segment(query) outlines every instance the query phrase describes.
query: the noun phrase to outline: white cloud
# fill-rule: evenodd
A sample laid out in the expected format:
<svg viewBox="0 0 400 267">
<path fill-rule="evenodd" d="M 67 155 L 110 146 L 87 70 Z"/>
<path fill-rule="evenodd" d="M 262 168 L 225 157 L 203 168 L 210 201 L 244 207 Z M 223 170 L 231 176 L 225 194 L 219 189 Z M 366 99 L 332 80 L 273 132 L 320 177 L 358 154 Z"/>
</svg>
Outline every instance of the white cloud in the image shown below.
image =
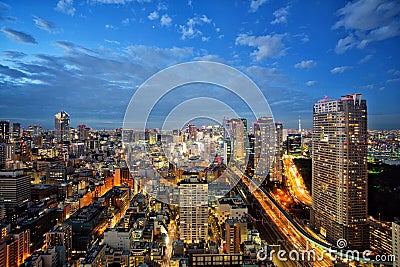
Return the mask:
<svg viewBox="0 0 400 267">
<path fill-rule="evenodd" d="M 179 30 L 181 34 L 181 39 L 184 40 L 188 37 L 190 39 L 203 34 L 198 28 L 198 26 L 206 25 L 207 24 L 211 24 L 212 20 L 205 15 L 200 16 L 196 16 L 188 19 L 185 25 L 179 25 Z"/>
<path fill-rule="evenodd" d="M 208 55 L 199 56 L 194 58 L 194 60 L 203 61 L 211 61 L 215 62 L 226 63 L 226 61 L 219 56 L 218 55 L 206 54 Z"/>
<path fill-rule="evenodd" d="M 295 37 L 300 38 L 301 43 L 304 43 L 302 44 L 309 42 L 310 40 L 309 36 L 307 35 L 308 34 L 303 33 L 299 34 L 293 35 Z"/>
<path fill-rule="evenodd" d="M 367 55 L 358 62 L 360 64 L 362 64 L 370 60 L 373 56 L 370 54 L 368 55 Z"/>
<path fill-rule="evenodd" d="M 116 27 L 115 26 L 110 24 L 106 24 L 105 27 L 106 29 L 115 30 L 118 28 Z"/>
<path fill-rule="evenodd" d="M 261 6 L 267 2 L 267 0 L 251 0 L 250 5 L 250 12 L 256 12 L 260 6 Z"/>
<path fill-rule="evenodd" d="M 294 65 L 295 68 L 302 69 L 309 69 L 314 68 L 317 64 L 314 60 L 310 60 L 304 61 L 304 60 Z"/>
<path fill-rule="evenodd" d="M 338 29 L 342 27 L 350 34 L 346 37 L 340 39 L 337 44 L 335 51 L 338 53 L 343 53 L 355 47 L 362 49 L 366 47 L 369 43 L 386 39 L 398 36 L 400 36 L 400 2 L 396 0 L 391 1 L 381 0 L 360 0 L 347 3 L 346 6 L 338 10 L 337 15 L 341 18 L 331 27 L 334 29 Z"/>
<path fill-rule="evenodd" d="M 201 36 L 203 37 L 201 38 L 203 42 L 206 42 L 210 40 L 210 37 Z"/>
<path fill-rule="evenodd" d="M 272 83 L 285 84 L 285 85 L 290 83 L 289 78 L 283 74 L 279 72 L 280 71 L 276 68 L 267 68 L 253 65 L 244 69 L 244 72 L 254 79 L 261 83 L 265 82 L 269 84 Z"/>
<path fill-rule="evenodd" d="M 54 24 L 50 22 L 45 20 L 38 17 L 34 17 L 34 22 L 37 27 L 41 29 L 45 30 L 49 32 L 54 32 L 55 28 Z"/>
<path fill-rule="evenodd" d="M 206 16 L 207 15 L 203 15 L 200 19 L 203 23 L 209 24 L 213 21 Z"/>
<path fill-rule="evenodd" d="M 171 26 L 172 20 L 167 14 L 165 14 L 161 17 L 160 21 L 162 26 L 166 26 L 167 27 Z"/>
<path fill-rule="evenodd" d="M 389 79 L 385 82 L 388 83 L 392 83 L 399 82 L 400 80 L 400 78 L 395 78 L 397 79 Z"/>
<path fill-rule="evenodd" d="M 129 25 L 130 21 L 130 19 L 128 18 L 126 18 L 122 20 L 121 23 L 121 24 L 125 26 Z"/>
<path fill-rule="evenodd" d="M 120 42 L 119 41 L 106 39 L 104 41 L 107 43 L 113 44 L 120 45 Z"/>
<path fill-rule="evenodd" d="M 400 76 L 400 70 L 393 69 L 389 69 L 391 70 L 388 70 L 388 73 L 396 76 Z"/>
<path fill-rule="evenodd" d="M 273 14 L 275 18 L 272 22 L 271 20 L 271 24 L 274 24 L 287 23 L 287 15 L 289 14 L 288 11 L 289 7 L 284 7 L 286 8 L 281 8 L 273 12 Z"/>
<path fill-rule="evenodd" d="M 351 67 L 349 66 L 339 66 L 341 67 L 336 67 L 330 70 L 331 73 L 334 74 L 342 73 L 347 70 L 351 69 Z"/>
<path fill-rule="evenodd" d="M 350 49 L 354 48 L 357 44 L 357 42 L 353 35 L 350 35 L 346 37 L 341 39 L 340 38 L 335 48 L 335 52 L 338 54 L 341 54 L 345 52 Z"/>
<path fill-rule="evenodd" d="M 246 34 L 239 34 L 236 39 L 235 42 L 236 45 L 244 45 L 257 48 L 251 54 L 257 62 L 266 58 L 277 58 L 285 55 L 285 47 L 282 41 L 284 34 L 279 34 L 260 36 L 253 36 Z"/>
<path fill-rule="evenodd" d="M 159 11 L 167 11 L 168 9 L 168 7 L 166 3 L 164 3 L 160 2 L 159 4 L 158 2 L 157 9 Z"/>
<path fill-rule="evenodd" d="M 313 80 L 309 80 L 311 81 L 307 81 L 305 84 L 305 85 L 310 87 L 316 85 L 317 83 L 317 81 Z"/>
<path fill-rule="evenodd" d="M 148 16 L 148 19 L 151 20 L 155 20 L 159 18 L 159 15 L 157 11 L 155 11 L 151 12 Z"/>
<path fill-rule="evenodd" d="M 73 6 L 73 0 L 59 0 L 56 7 L 55 6 L 55 10 L 66 14 L 72 16 L 74 16 L 76 10 Z"/>
<path fill-rule="evenodd" d="M 130 57 L 132 59 L 139 64 L 143 64 L 147 65 L 151 64 L 159 68 L 159 66 L 166 66 L 174 64 L 186 60 L 193 55 L 193 48 L 180 48 L 176 47 L 168 48 L 164 48 L 148 46 L 140 45 L 131 46 L 127 47 L 127 53 Z"/>
<path fill-rule="evenodd" d="M 368 90 L 370 90 L 374 88 L 374 85 L 372 84 L 367 84 L 369 85 L 362 86 L 361 89 Z"/>
</svg>

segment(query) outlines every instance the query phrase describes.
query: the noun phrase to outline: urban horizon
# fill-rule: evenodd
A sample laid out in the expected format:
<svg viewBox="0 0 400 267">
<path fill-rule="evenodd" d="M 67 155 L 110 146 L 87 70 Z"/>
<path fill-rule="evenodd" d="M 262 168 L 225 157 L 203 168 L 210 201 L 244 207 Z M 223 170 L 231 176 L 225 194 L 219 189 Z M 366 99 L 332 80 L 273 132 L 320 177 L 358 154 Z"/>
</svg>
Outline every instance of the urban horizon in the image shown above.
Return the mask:
<svg viewBox="0 0 400 267">
<path fill-rule="evenodd" d="M 398 103 L 400 96 L 400 2 L 396 0 L 282 1 L 257 0 L 215 1 L 183 0 L 45 0 L 36 2 L 0 0 L 0 219 L 0 266 L 41 267 L 190 267 L 205 266 L 246 267 L 345 267 L 400 266 L 400 111 Z"/>
</svg>

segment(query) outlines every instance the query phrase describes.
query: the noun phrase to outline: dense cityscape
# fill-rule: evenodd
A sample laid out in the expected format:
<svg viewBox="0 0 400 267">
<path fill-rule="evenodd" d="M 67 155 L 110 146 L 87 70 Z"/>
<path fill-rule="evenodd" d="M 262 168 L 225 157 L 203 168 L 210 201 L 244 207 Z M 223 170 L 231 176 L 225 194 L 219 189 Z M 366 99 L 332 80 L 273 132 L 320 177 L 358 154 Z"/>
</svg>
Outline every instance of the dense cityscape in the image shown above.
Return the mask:
<svg viewBox="0 0 400 267">
<path fill-rule="evenodd" d="M 299 129 L 285 129 L 283 123 L 275 122 L 272 117 L 260 117 L 255 123 L 239 118 L 223 118 L 220 124 L 197 126 L 189 122 L 183 129 L 161 130 L 157 129 L 139 130 L 131 129 L 95 130 L 81 123 L 75 128 L 70 125 L 70 115 L 63 110 L 54 116 L 54 129 L 49 130 L 33 124 L 24 129 L 19 122 L 0 121 L 0 191 L 1 225 L 0 266 L 299 266 L 370 266 L 377 264 L 399 266 L 399 232 L 398 209 L 378 217 L 369 214 L 368 193 L 368 175 L 383 173 L 391 166 L 397 166 L 400 158 L 400 131 L 367 131 L 367 105 L 359 93 L 334 100 L 325 98 L 314 105 L 314 124 L 312 130 L 303 129 L 299 120 Z M 312 158 L 312 183 L 303 173 Z M 270 253 L 279 249 L 294 252 L 282 260 L 282 255 Z M 400 183 L 389 189 L 398 195 Z M 367 262 L 361 255 L 363 250 L 369 250 Z M 341 249 L 351 249 L 352 255 L 344 253 Z M 338 240 L 346 242 L 343 247 Z M 383 207 L 386 203 L 377 203 Z"/>
<path fill-rule="evenodd" d="M 0 0 L 0 267 L 185 267 L 208 266 L 237 267 L 400 267 L 400 0 L 275 1 L 265 0 L 39 0 Z"/>
</svg>

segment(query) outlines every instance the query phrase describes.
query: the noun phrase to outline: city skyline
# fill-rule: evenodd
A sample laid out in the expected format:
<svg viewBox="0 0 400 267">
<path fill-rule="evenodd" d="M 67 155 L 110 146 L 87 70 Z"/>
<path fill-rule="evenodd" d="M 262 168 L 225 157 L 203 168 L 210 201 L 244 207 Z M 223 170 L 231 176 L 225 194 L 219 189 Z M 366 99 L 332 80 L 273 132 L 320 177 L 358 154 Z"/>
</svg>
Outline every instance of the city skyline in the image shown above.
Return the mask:
<svg viewBox="0 0 400 267">
<path fill-rule="evenodd" d="M 256 82 L 269 102 L 276 121 L 282 121 L 285 128 L 297 128 L 298 117 L 301 116 L 303 127 L 310 130 L 312 123 L 312 104 L 326 96 L 334 99 L 348 93 L 362 93 L 369 104 L 369 129 L 397 129 L 400 116 L 397 101 L 400 95 L 398 88 L 400 80 L 399 39 L 399 20 L 400 4 L 394 1 L 336 1 L 328 4 L 291 2 L 275 3 L 263 0 L 209 3 L 192 1 L 177 3 L 154 1 L 95 0 L 91 1 L 61 0 L 57 2 L 45 1 L 32 5 L 27 2 L 4 1 L 0 3 L 1 34 L 0 39 L 2 43 L 0 60 L 1 90 L 0 118 L 27 125 L 40 124 L 47 129 L 52 129 L 52 117 L 62 109 L 71 114 L 71 125 L 85 124 L 96 129 L 110 129 L 122 127 L 124 112 L 136 88 L 152 75 L 173 64 L 196 60 L 210 60 L 228 64 L 243 72 Z"/>
</svg>

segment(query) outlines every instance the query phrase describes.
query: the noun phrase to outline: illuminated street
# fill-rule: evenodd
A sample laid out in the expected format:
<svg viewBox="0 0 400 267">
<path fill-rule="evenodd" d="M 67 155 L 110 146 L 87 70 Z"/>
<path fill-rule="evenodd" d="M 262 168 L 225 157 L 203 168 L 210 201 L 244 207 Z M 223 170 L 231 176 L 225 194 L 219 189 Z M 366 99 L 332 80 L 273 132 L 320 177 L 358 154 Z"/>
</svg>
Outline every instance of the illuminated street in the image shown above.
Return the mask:
<svg viewBox="0 0 400 267">
<path fill-rule="evenodd" d="M 289 190 L 296 200 L 308 206 L 312 206 L 312 201 L 311 196 L 304 183 L 304 181 L 297 169 L 295 164 L 294 164 L 292 156 L 286 154 L 283 158 L 284 174 L 287 179 Z"/>
</svg>

